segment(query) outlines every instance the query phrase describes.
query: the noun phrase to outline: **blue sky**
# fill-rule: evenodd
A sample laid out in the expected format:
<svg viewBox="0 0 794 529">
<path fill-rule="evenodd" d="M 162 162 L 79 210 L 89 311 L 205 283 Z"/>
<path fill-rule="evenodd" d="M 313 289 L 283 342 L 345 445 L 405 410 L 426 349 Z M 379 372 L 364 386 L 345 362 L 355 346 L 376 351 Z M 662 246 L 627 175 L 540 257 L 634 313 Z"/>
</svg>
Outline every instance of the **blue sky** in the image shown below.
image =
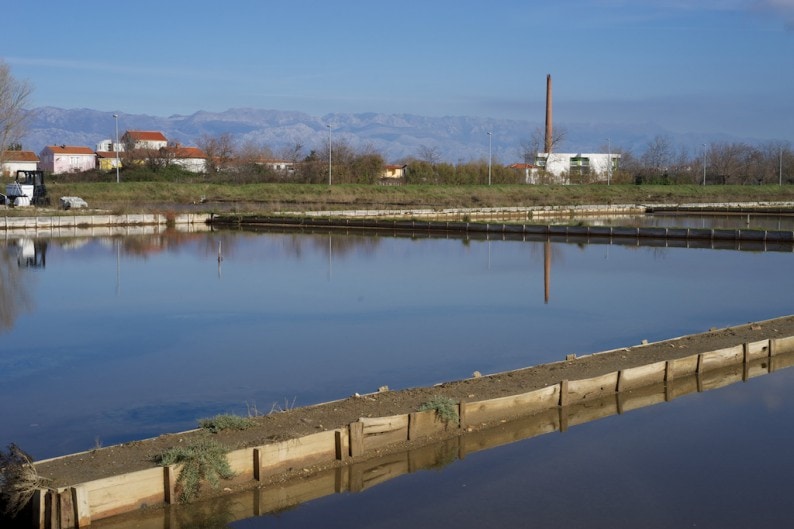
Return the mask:
<svg viewBox="0 0 794 529">
<path fill-rule="evenodd" d="M 317 116 L 337 112 L 374 112 L 506 118 L 543 122 L 546 73 L 553 75 L 555 123 L 620 124 L 654 122 L 674 132 L 721 133 L 764 139 L 794 140 L 794 0 L 523 0 L 416 0 L 255 1 L 201 2 L 140 0 L 135 2 L 70 3 L 43 1 L 12 2 L 4 7 L 0 54 L 18 78 L 29 80 L 35 88 L 31 105 L 95 109 L 162 116 L 245 107 L 301 111 Z"/>
</svg>

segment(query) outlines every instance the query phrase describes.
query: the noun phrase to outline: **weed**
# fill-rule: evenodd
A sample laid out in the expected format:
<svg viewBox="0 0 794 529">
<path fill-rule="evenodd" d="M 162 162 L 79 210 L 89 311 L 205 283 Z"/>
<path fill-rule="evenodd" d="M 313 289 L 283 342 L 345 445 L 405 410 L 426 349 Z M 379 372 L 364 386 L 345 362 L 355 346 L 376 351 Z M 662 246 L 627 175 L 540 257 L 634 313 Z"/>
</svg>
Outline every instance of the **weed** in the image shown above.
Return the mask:
<svg viewBox="0 0 794 529">
<path fill-rule="evenodd" d="M 211 439 L 204 438 L 186 446 L 174 447 L 159 455 L 156 459 L 161 466 L 168 466 L 178 464 L 183 465 L 176 482 L 180 494 L 180 500 L 184 503 L 190 502 L 198 496 L 201 482 L 206 481 L 214 488 L 218 488 L 221 478 L 228 479 L 234 475 L 226 458 L 226 452 L 223 446 Z"/>
<path fill-rule="evenodd" d="M 456 425 L 460 423 L 457 404 L 453 398 L 438 395 L 433 397 L 419 407 L 419 411 L 423 411 L 434 410 L 437 416 L 446 423 L 452 422 Z"/>
<path fill-rule="evenodd" d="M 199 420 L 199 427 L 206 429 L 213 433 L 217 433 L 226 430 L 245 430 L 255 426 L 255 421 L 249 417 L 243 417 L 238 415 L 228 414 L 220 414 L 211 418 L 207 418 Z"/>
<path fill-rule="evenodd" d="M 36 490 L 42 487 L 45 480 L 39 476 L 30 456 L 13 443 L 8 446 L 7 452 L 0 450 L 0 502 L 4 514 L 13 518 L 28 504 Z"/>
<path fill-rule="evenodd" d="M 291 404 L 285 396 L 283 408 L 278 402 L 274 402 L 271 408 L 270 414 L 287 412 L 294 408 L 297 397 L 294 397 Z"/>
</svg>

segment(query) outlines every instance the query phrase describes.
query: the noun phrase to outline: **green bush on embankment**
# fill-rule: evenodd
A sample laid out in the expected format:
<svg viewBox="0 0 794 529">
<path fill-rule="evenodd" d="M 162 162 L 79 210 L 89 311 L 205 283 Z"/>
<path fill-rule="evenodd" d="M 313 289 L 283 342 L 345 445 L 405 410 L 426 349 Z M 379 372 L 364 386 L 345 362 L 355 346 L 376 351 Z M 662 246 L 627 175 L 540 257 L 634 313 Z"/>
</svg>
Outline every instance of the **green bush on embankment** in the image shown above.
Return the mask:
<svg viewBox="0 0 794 529">
<path fill-rule="evenodd" d="M 197 497 L 200 489 L 201 482 L 206 481 L 214 488 L 218 488 L 220 484 L 220 479 L 228 479 L 234 476 L 226 456 L 226 451 L 224 447 L 212 439 L 204 438 L 185 446 L 177 446 L 170 449 L 156 457 L 156 461 L 162 466 L 181 464 L 182 468 L 177 479 L 176 484 L 180 492 L 179 497 L 181 502 L 189 502 Z"/>
</svg>

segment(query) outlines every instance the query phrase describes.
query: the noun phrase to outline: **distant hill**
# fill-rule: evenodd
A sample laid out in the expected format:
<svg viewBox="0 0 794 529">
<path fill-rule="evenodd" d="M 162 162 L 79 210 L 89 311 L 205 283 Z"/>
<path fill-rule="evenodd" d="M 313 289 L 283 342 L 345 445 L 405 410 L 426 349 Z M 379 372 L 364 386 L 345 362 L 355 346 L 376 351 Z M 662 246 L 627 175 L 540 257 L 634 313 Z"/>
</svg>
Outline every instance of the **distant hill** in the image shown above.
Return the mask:
<svg viewBox="0 0 794 529">
<path fill-rule="evenodd" d="M 452 162 L 487 159 L 489 147 L 487 132 L 493 131 L 492 148 L 494 161 L 507 164 L 520 161 L 521 144 L 529 141 L 534 132 L 542 128 L 542 123 L 529 121 L 465 117 L 427 117 L 405 114 L 331 114 L 323 116 L 312 116 L 301 112 L 238 108 L 216 113 L 201 110 L 189 116 L 177 115 L 166 117 L 143 115 L 121 114 L 118 123 L 120 136 L 127 130 L 155 130 L 163 132 L 167 139 L 194 146 L 203 135 L 217 136 L 229 132 L 239 144 L 250 141 L 260 145 L 268 145 L 274 152 L 301 143 L 305 153 L 328 143 L 328 124 L 332 125 L 331 135 L 334 142 L 342 139 L 355 148 L 372 147 L 392 163 L 418 154 L 423 149 L 435 149 L 441 160 Z M 697 135 L 674 135 L 652 123 L 622 124 L 599 124 L 561 123 L 554 126 L 567 131 L 566 138 L 557 150 L 564 152 L 602 152 L 610 142 L 613 151 L 628 151 L 641 154 L 651 139 L 659 135 L 667 136 L 674 145 L 695 147 L 705 142 L 724 141 L 741 141 L 737 138 Z M 39 152 L 44 146 L 56 144 L 82 145 L 94 148 L 99 141 L 116 137 L 113 113 L 88 109 L 63 109 L 52 107 L 34 108 L 35 114 L 23 143 L 25 149 Z"/>
</svg>

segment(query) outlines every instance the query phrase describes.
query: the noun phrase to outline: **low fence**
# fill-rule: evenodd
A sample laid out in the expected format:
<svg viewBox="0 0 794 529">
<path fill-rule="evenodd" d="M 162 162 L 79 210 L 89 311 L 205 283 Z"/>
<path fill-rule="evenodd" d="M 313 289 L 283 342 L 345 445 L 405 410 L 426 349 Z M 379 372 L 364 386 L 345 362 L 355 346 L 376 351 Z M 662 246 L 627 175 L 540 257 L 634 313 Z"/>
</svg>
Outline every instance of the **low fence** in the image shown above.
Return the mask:
<svg viewBox="0 0 794 529">
<path fill-rule="evenodd" d="M 518 395 L 478 401 L 463 401 L 458 404 L 459 424 L 442 421 L 433 410 L 387 417 L 361 418 L 345 427 L 284 441 L 232 451 L 227 456 L 237 483 L 265 481 L 295 469 L 340 462 L 343 466 L 331 478 L 325 474 L 302 481 L 297 492 L 264 492 L 260 494 L 277 494 L 276 498 L 258 500 L 254 515 L 321 494 L 310 485 L 317 482 L 319 489 L 329 494 L 343 490 L 359 491 L 411 470 L 410 458 L 399 454 L 363 463 L 358 463 L 397 443 L 408 443 L 439 434 L 459 436 L 457 456 L 556 430 L 564 431 L 571 426 L 666 401 L 691 393 L 713 389 L 794 365 L 794 345 L 793 336 L 760 340 L 731 347 L 631 368 L 581 380 L 562 380 L 557 384 Z M 148 506 L 176 503 L 175 484 L 181 467 L 175 466 L 153 468 L 56 489 L 38 490 L 32 501 L 33 527 L 40 529 L 65 529 L 88 526 L 91 522 Z M 490 427 L 518 419 L 524 422 L 507 433 L 487 434 Z"/>
</svg>

